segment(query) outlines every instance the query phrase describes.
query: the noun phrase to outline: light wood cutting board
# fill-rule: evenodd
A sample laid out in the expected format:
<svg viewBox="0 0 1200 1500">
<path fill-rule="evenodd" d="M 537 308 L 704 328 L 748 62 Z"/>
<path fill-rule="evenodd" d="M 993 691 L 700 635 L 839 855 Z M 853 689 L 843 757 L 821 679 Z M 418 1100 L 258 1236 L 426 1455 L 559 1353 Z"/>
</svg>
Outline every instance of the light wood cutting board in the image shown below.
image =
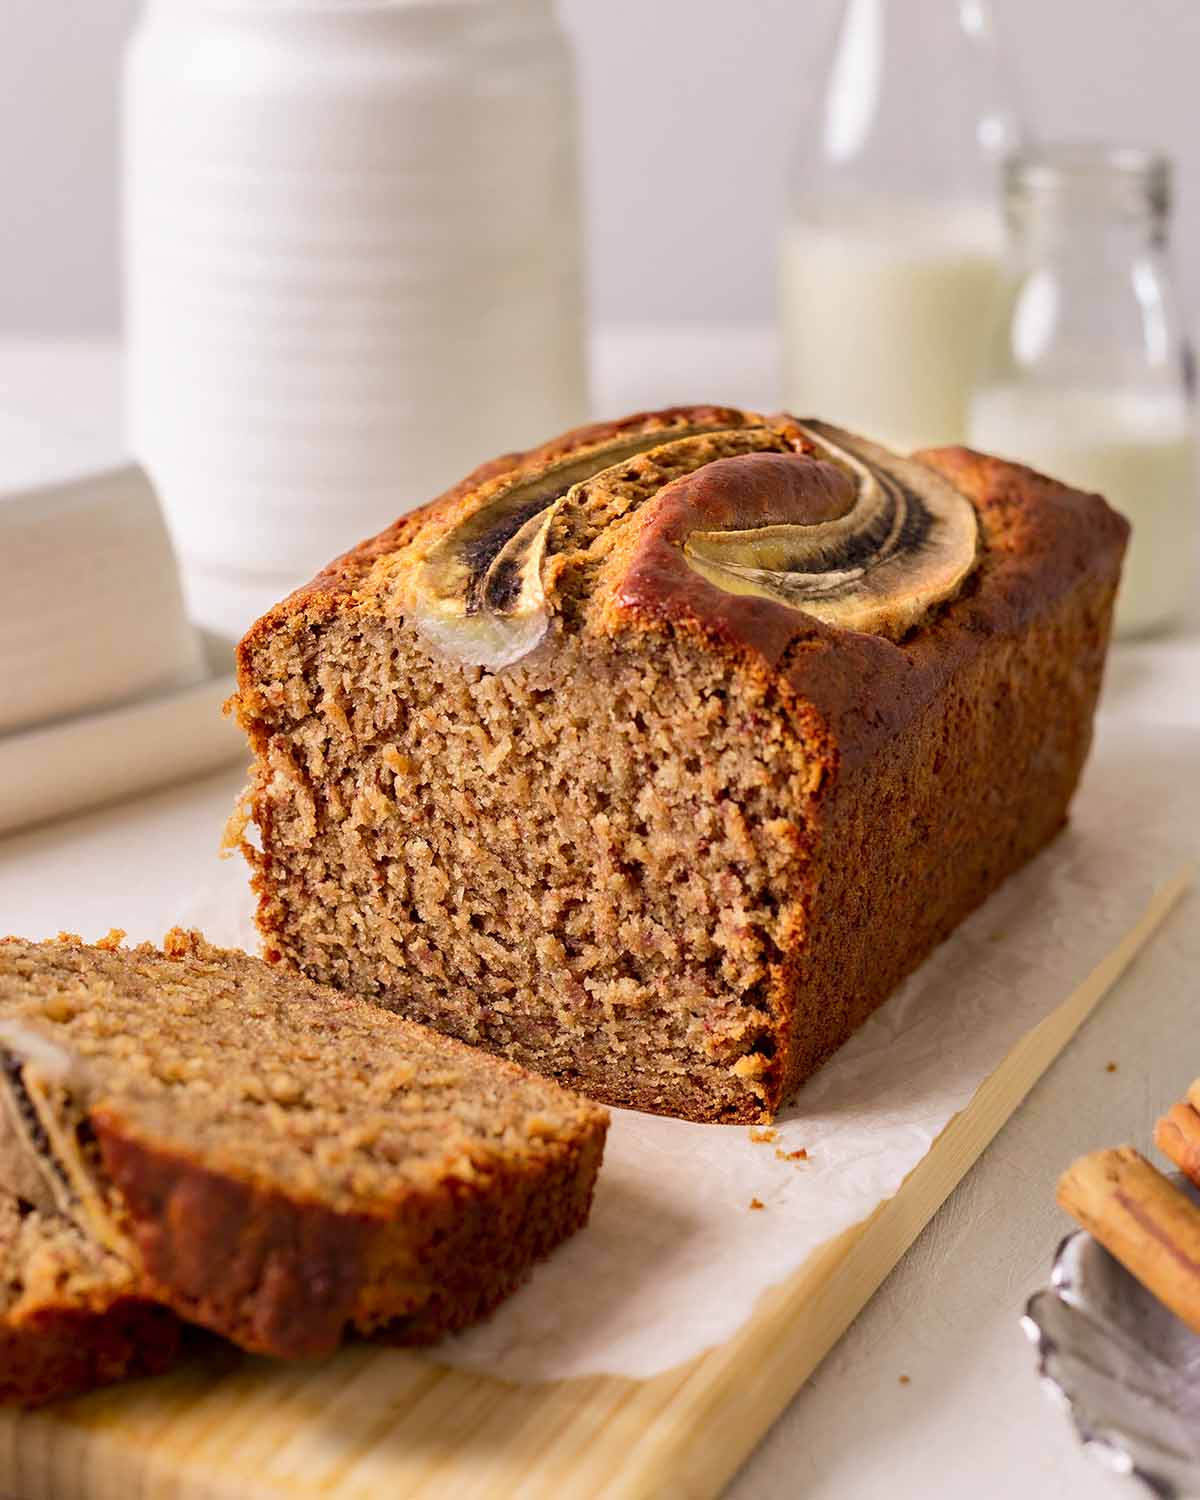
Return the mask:
<svg viewBox="0 0 1200 1500">
<path fill-rule="evenodd" d="M 0 1495 L 29 1500 L 376 1500 L 702 1500 L 717 1493 L 881 1283 L 940 1205 L 1186 889 L 1192 872 L 1183 871 L 1158 892 L 1136 926 L 1061 1006 L 1021 1040 L 943 1132 L 897 1193 L 866 1220 L 824 1246 L 793 1277 L 763 1297 L 752 1319 L 726 1344 L 650 1380 L 599 1377 L 524 1386 L 440 1367 L 432 1355 L 358 1346 L 321 1362 L 288 1367 L 230 1354 L 195 1361 L 171 1374 L 30 1413 L 0 1412 Z"/>
</svg>

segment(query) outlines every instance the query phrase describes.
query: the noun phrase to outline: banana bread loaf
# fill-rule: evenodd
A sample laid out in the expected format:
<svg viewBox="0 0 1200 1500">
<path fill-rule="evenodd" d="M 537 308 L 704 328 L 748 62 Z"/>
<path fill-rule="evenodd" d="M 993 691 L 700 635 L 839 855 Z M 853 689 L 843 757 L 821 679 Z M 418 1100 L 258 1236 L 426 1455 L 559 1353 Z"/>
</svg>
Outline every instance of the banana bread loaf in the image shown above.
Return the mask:
<svg viewBox="0 0 1200 1500">
<path fill-rule="evenodd" d="M 766 1120 L 955 925 L 1059 830 L 1087 752 L 1127 526 L 1100 498 L 961 448 L 901 457 L 824 423 L 691 406 L 577 430 L 530 453 L 501 458 L 347 555 L 260 620 L 240 644 L 237 711 L 257 758 L 235 833 L 251 862 L 266 956 L 558 1078 L 606 1102 L 712 1121 Z"/>
<path fill-rule="evenodd" d="M 158 1373 L 173 1363 L 179 1343 L 180 1323 L 169 1311 L 140 1296 L 134 1275 L 125 1262 L 94 1244 L 69 1220 L 55 1213 L 41 1213 L 10 1194 L 0 1191 L 0 1379 L 0 1403 L 30 1405 L 83 1392 L 125 1377 Z"/>
<path fill-rule="evenodd" d="M 515 1067 L 237 952 L 215 949 L 195 934 L 174 930 L 159 949 L 119 947 L 119 933 L 95 948 L 69 938 L 41 945 L 8 938 L 0 946 L 0 1185 L 46 1214 L 68 1217 L 97 1247 L 128 1266 L 139 1291 L 254 1352 L 297 1358 L 329 1352 L 349 1328 L 403 1342 L 426 1342 L 485 1314 L 520 1282 L 532 1264 L 580 1226 L 587 1216 L 607 1123 L 605 1112 Z"/>
</svg>

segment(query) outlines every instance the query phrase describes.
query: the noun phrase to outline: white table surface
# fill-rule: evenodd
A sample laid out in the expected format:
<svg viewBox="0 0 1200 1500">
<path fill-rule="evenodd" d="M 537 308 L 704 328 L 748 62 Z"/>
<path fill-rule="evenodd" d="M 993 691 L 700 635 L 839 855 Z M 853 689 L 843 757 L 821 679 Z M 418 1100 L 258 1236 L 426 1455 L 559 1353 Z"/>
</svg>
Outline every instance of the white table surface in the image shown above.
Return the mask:
<svg viewBox="0 0 1200 1500">
<path fill-rule="evenodd" d="M 1131 1497 L 1139 1492 L 1080 1452 L 1066 1420 L 1041 1394 L 1018 1319 L 1025 1298 L 1045 1281 L 1054 1247 L 1070 1225 L 1054 1206 L 1054 1178 L 1074 1154 L 1127 1140 L 1147 1148 L 1154 1118 L 1200 1071 L 1200 895 L 1194 891 L 1023 1105 L 755 1453 L 728 1491 L 731 1500 L 802 1496 L 900 1500 L 969 1495 L 980 1500 Z M 243 778 L 236 770 L 0 840 L 0 927 L 36 938 L 66 928 L 93 937 L 118 924 L 136 938 L 155 937 L 186 908 L 189 882 L 211 878 L 221 826 Z M 776 405 L 774 339 L 763 329 L 717 328 L 609 329 L 597 339 L 594 384 L 598 414 L 691 400 Z M 65 449 L 89 460 L 122 453 L 119 355 L 110 343 L 0 341 L 0 408 L 62 425 Z M 1167 725 L 1193 725 L 1195 754 L 1178 774 L 1200 774 L 1200 613 L 1194 605 L 1189 622 L 1170 640 L 1117 648 L 1112 659 L 1099 724 L 1101 735 L 1133 730 L 1151 737 Z M 239 861 L 230 861 L 221 877 L 233 884 L 245 879 Z"/>
</svg>

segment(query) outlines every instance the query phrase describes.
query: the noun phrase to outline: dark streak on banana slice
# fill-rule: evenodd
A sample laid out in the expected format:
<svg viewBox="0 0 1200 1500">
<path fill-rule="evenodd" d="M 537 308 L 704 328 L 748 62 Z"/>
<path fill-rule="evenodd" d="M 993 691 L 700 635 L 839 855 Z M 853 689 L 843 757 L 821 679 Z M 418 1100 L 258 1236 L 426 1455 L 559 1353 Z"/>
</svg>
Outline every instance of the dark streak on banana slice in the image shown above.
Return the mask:
<svg viewBox="0 0 1200 1500">
<path fill-rule="evenodd" d="M 682 427 L 646 433 L 607 445 L 587 455 L 563 460 L 531 478 L 511 484 L 438 541 L 426 556 L 415 577 L 413 614 L 416 627 L 443 652 L 461 662 L 497 670 L 526 656 L 542 639 L 550 622 L 541 575 L 548 535 L 556 510 L 575 487 L 640 454 L 692 437 L 731 429 Z"/>
<path fill-rule="evenodd" d="M 955 596 L 976 563 L 979 524 L 973 505 L 935 471 L 827 424 L 810 420 L 798 424 L 822 457 L 840 466 L 853 482 L 844 511 L 814 524 L 779 523 L 746 530 L 693 532 L 684 544 L 685 557 L 695 573 L 728 592 L 757 595 L 812 615 L 832 625 L 899 639 L 935 605 Z"/>
<path fill-rule="evenodd" d="M 518 504 L 497 518 L 493 525 L 481 534 L 466 539 L 459 559 L 469 578 L 467 611 L 472 614 L 483 608 L 500 608 L 512 603 L 519 588 L 519 571 L 514 565 L 513 543 L 546 508 L 568 491 L 564 487 L 559 494 L 535 497 Z"/>
<path fill-rule="evenodd" d="M 114 1219 L 103 1188 L 97 1181 L 89 1160 L 93 1139 L 84 1106 L 77 1096 L 76 1062 L 71 1054 L 33 1029 L 11 1019 L 0 1021 L 0 1186 L 42 1211 L 56 1212 L 74 1220 L 86 1233 L 117 1255 L 128 1254 L 128 1246 Z"/>
<path fill-rule="evenodd" d="M 71 1200 L 70 1181 L 52 1149 L 49 1137 L 23 1079 L 24 1061 L 11 1051 L 3 1050 L 0 1054 L 0 1093 L 3 1097 L 4 1118 L 0 1120 L 0 1185 L 42 1212 L 65 1211 L 63 1204 Z"/>
<path fill-rule="evenodd" d="M 565 490 L 551 504 L 534 512 L 498 551 L 478 590 L 476 608 L 499 614 L 511 612 L 516 606 L 523 592 L 530 587 L 529 568 L 535 556 L 539 559 L 545 548 L 538 545 L 545 538 L 555 506 L 569 492 Z"/>
</svg>

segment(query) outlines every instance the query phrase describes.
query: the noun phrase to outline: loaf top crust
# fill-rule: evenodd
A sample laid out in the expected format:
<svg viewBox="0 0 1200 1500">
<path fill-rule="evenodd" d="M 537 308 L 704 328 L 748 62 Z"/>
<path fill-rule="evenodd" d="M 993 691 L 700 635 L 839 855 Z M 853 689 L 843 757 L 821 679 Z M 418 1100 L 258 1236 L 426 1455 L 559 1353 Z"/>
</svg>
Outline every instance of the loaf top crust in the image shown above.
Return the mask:
<svg viewBox="0 0 1200 1500">
<path fill-rule="evenodd" d="M 264 670 L 259 649 L 282 632 L 291 637 L 356 612 L 404 617 L 412 612 L 414 575 L 436 544 L 515 485 L 618 440 L 657 436 L 689 454 L 681 472 L 663 468 L 656 488 L 653 474 L 658 447 L 631 459 L 610 490 L 631 490 L 619 503 L 583 492 L 595 515 L 584 525 L 565 511 L 555 519 L 556 545 L 542 569 L 554 628 L 638 638 L 650 650 L 654 637 L 674 631 L 698 640 L 773 691 L 821 759 L 844 774 L 873 755 L 930 702 L 987 638 L 1018 634 L 1089 578 L 1115 587 L 1129 527 L 1100 497 L 1073 489 L 1023 466 L 957 447 L 923 450 L 912 459 L 955 487 L 976 509 L 979 547 L 975 565 L 953 598 L 930 609 L 897 639 L 841 627 L 773 599 L 720 589 L 686 564 L 681 545 L 693 528 L 743 524 L 746 496 L 775 482 L 767 470 L 777 454 L 810 458 L 815 475 L 821 456 L 793 418 L 706 405 L 675 407 L 573 430 L 527 452 L 507 454 L 482 465 L 454 487 L 339 558 L 259 620 L 239 645 L 239 715 L 253 740 L 262 737 Z M 810 515 L 780 512 L 768 520 L 808 523 Z M 799 504 L 820 507 L 820 494 Z"/>
<path fill-rule="evenodd" d="M 460 481 L 423 506 L 405 514 L 376 535 L 361 542 L 331 562 L 313 578 L 263 615 L 243 638 L 247 649 L 282 623 L 301 617 L 311 620 L 361 604 L 383 589 L 382 583 L 370 581 L 372 570 L 377 561 L 403 552 L 424 525 L 458 517 L 481 499 L 495 481 L 535 472 L 564 457 L 585 452 L 621 435 L 662 431 L 664 442 L 685 428 L 761 421 L 757 414 L 711 405 L 692 405 L 633 414 L 623 418 L 580 426 L 526 451 L 515 450 L 483 462 Z"/>
</svg>

